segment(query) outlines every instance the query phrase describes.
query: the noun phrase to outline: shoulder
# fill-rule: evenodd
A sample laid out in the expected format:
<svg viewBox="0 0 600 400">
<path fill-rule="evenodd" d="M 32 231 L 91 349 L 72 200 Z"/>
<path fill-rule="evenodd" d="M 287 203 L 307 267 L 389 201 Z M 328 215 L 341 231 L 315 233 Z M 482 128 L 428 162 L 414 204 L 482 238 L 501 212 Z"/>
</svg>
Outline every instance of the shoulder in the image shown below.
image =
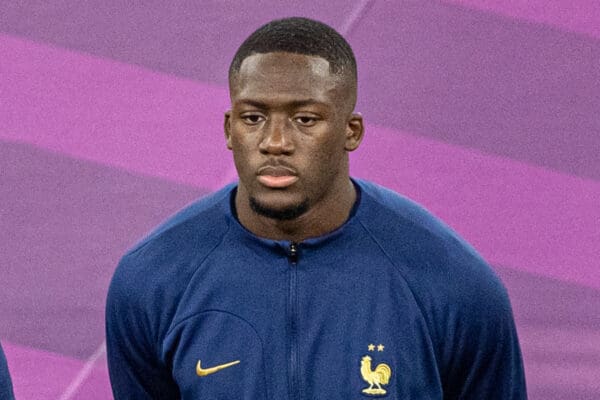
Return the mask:
<svg viewBox="0 0 600 400">
<path fill-rule="evenodd" d="M 126 253 L 126 255 L 133 254 L 145 247 L 150 246 L 163 245 L 175 236 L 183 234 L 192 234 L 197 235 L 212 234 L 214 230 L 223 226 L 214 223 L 225 221 L 230 213 L 229 202 L 231 193 L 235 186 L 231 184 L 214 193 L 210 194 L 195 201 L 189 204 L 164 221 L 156 227 Z"/>
<path fill-rule="evenodd" d="M 423 207 L 413 201 L 390 190 L 369 182 L 359 181 L 363 196 L 360 222 L 390 260 L 398 269 L 406 282 L 428 325 L 441 360 L 450 359 L 455 346 L 443 344 L 458 343 L 470 336 L 480 336 L 485 332 L 494 339 L 498 335 L 511 335 L 514 330 L 513 316 L 506 288 L 491 267 L 470 244 L 451 228 Z"/>
<path fill-rule="evenodd" d="M 450 235 L 456 235 L 453 230 L 421 205 L 410 199 L 390 189 L 365 180 L 356 180 L 362 191 L 363 200 L 367 206 L 367 210 L 370 211 L 369 218 L 390 218 L 395 222 L 397 226 L 405 230 L 412 230 L 414 234 L 418 232 L 440 238 Z"/>
<path fill-rule="evenodd" d="M 167 312 L 177 304 L 178 299 L 184 291 L 191 276 L 204 259 L 218 246 L 228 230 L 231 219 L 229 201 L 234 186 L 230 185 L 217 192 L 193 202 L 162 223 L 126 252 L 118 264 L 111 281 L 108 294 L 107 307 L 116 311 L 124 305 L 152 313 L 159 310 Z"/>
<path fill-rule="evenodd" d="M 412 200 L 389 189 L 367 181 L 357 180 L 362 192 L 361 205 L 361 211 L 357 215 L 363 225 L 380 245 L 386 249 L 391 249 L 391 246 L 399 250 L 392 252 L 397 256 L 404 254 L 401 258 L 410 264 L 421 262 L 428 266 L 457 266 L 462 265 L 461 261 L 480 263 L 485 263 L 473 247 L 448 225 L 421 205 Z"/>
<path fill-rule="evenodd" d="M 392 190 L 367 181 L 357 180 L 361 190 L 361 203 L 360 212 L 356 214 L 365 228 L 384 250 L 394 246 L 398 251 L 392 252 L 396 255 L 404 254 L 405 261 L 412 264 L 411 260 L 423 262 L 429 265 L 437 260 L 442 262 L 449 254 L 450 250 L 461 252 L 474 252 L 471 246 L 446 224 L 418 203 Z"/>
<path fill-rule="evenodd" d="M 390 259 L 400 270 L 417 300 L 428 307 L 448 311 L 452 308 L 456 310 L 474 306 L 478 308 L 490 306 L 508 308 L 508 300 L 506 291 L 501 281 L 491 267 L 471 245 L 449 226 L 419 204 L 391 190 L 366 181 L 358 181 L 363 193 L 364 208 L 361 223 Z"/>
<path fill-rule="evenodd" d="M 192 253 L 197 254 L 207 250 L 214 242 L 226 232 L 229 226 L 229 218 L 230 214 L 229 199 L 234 186 L 230 185 L 214 193 L 199 199 L 188 205 L 160 224 L 126 252 L 122 260 L 127 264 L 134 264 L 142 261 L 146 263 L 152 260 L 159 262 L 165 257 L 183 257 L 188 256 Z"/>
</svg>

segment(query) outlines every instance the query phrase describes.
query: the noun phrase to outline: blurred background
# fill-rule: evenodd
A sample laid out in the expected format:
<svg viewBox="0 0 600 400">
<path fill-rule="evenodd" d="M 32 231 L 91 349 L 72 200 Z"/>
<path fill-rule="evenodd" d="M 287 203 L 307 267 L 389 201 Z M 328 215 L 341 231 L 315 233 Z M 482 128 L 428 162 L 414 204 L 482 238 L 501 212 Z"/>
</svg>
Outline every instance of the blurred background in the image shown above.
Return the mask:
<svg viewBox="0 0 600 400">
<path fill-rule="evenodd" d="M 307 16 L 326 22 L 344 34 L 354 48 L 359 65 L 359 110 L 368 124 L 364 144 L 351 158 L 353 176 L 371 179 L 416 200 L 450 224 L 482 253 L 505 282 L 511 297 L 523 351 L 530 399 L 600 399 L 600 3 L 594 0 L 430 1 L 216 1 L 146 2 L 30 0 L 0 3 L 0 338 L 7 357 L 17 399 L 110 399 L 104 340 L 104 303 L 109 280 L 121 255 L 144 233 L 187 203 L 236 179 L 231 157 L 225 148 L 222 129 L 223 112 L 228 108 L 227 67 L 238 45 L 258 26 L 276 17 Z"/>
</svg>

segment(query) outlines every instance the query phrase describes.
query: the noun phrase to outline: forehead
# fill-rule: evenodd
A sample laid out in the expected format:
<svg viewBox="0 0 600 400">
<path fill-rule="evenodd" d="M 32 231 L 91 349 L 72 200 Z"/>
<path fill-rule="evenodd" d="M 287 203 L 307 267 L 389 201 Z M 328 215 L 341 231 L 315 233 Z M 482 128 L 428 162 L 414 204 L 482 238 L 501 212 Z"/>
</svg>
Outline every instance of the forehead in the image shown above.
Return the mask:
<svg viewBox="0 0 600 400">
<path fill-rule="evenodd" d="M 276 97 L 283 97 L 295 100 L 302 98 L 314 98 L 320 101 L 335 101 L 341 85 L 341 77 L 330 72 L 330 66 L 328 61 L 321 57 L 279 52 L 274 53 L 256 54 L 247 57 L 242 63 L 239 71 L 232 79 L 230 90 L 233 101 L 243 99 L 253 99 L 265 97 L 272 99 Z"/>
</svg>

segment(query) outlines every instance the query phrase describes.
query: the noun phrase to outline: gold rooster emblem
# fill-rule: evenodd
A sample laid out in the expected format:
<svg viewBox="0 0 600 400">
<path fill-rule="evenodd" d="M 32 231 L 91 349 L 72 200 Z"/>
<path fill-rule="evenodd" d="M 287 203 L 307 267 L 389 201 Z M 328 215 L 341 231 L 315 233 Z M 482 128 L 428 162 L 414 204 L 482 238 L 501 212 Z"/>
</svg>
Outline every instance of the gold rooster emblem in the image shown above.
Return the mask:
<svg viewBox="0 0 600 400">
<path fill-rule="evenodd" d="M 374 371 L 371 370 L 371 364 L 372 358 L 367 355 L 362 357 L 360 370 L 363 380 L 371 386 L 362 390 L 362 393 L 370 395 L 384 395 L 388 392 L 380 386 L 389 384 L 392 371 L 390 367 L 385 363 L 381 363 L 377 365 Z"/>
</svg>

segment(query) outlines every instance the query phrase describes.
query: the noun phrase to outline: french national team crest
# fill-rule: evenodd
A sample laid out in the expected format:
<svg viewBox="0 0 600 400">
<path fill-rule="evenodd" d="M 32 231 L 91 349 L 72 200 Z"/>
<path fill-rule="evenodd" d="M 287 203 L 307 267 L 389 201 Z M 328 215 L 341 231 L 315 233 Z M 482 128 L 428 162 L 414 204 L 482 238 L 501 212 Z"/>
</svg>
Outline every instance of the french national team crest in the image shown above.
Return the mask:
<svg viewBox="0 0 600 400">
<path fill-rule="evenodd" d="M 363 389 L 362 388 L 362 393 L 369 396 L 384 396 L 387 394 L 387 390 L 382 387 L 387 386 L 390 382 L 392 372 L 389 364 L 373 362 L 373 358 L 369 355 L 362 356 L 360 371 L 362 378 L 369 386 Z M 386 347 L 382 344 L 377 345 L 372 344 L 368 344 L 368 351 L 372 353 L 376 351 L 377 354 L 383 352 Z"/>
</svg>

